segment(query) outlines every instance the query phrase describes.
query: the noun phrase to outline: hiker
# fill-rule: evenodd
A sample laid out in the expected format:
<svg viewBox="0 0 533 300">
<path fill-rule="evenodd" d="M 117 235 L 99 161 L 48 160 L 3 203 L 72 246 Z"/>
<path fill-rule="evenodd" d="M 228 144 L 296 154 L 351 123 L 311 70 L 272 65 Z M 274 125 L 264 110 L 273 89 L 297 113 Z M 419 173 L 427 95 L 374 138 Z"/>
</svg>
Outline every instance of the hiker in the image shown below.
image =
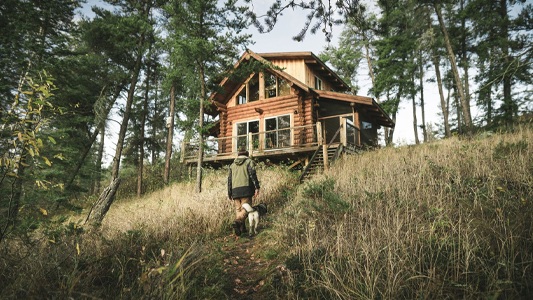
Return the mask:
<svg viewBox="0 0 533 300">
<path fill-rule="evenodd" d="M 242 206 L 243 203 L 247 203 L 252 207 L 252 197 L 257 197 L 259 193 L 260 187 L 255 168 L 255 163 L 248 157 L 249 155 L 248 151 L 244 150 L 240 150 L 237 157 L 231 165 L 229 169 L 228 184 L 228 198 L 234 202 L 236 213 L 235 221 L 233 222 L 232 226 L 236 235 L 239 236 L 242 232 L 246 232 L 245 225 L 245 221 L 247 216 L 247 212 Z"/>
</svg>

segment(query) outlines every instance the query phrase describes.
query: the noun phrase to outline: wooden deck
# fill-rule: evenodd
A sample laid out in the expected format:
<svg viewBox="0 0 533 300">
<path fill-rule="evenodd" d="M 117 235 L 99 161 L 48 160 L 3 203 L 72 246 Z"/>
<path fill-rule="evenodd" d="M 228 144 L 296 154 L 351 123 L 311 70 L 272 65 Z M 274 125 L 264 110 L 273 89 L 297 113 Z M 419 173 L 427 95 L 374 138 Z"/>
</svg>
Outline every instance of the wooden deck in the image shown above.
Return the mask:
<svg viewBox="0 0 533 300">
<path fill-rule="evenodd" d="M 336 148 L 342 144 L 346 150 L 359 148 L 360 143 L 359 130 L 344 121 L 337 127 L 329 130 L 336 130 L 336 132 L 326 144 L 322 132 L 322 126 L 320 122 L 312 125 L 293 127 L 264 132 L 252 133 L 245 135 L 217 138 L 210 137 L 204 141 L 203 151 L 204 153 L 203 162 L 209 165 L 216 166 L 220 166 L 229 164 L 237 157 L 238 149 L 244 148 L 248 150 L 250 156 L 263 161 L 269 161 L 275 163 L 283 162 L 290 163 L 296 166 L 300 163 L 305 166 L 311 157 L 317 150 L 319 146 L 327 145 L 327 148 Z M 182 145 L 181 161 L 186 164 L 193 165 L 197 163 L 198 157 L 198 142 L 184 142 Z"/>
<path fill-rule="evenodd" d="M 238 149 L 246 148 L 252 157 L 262 160 L 268 159 L 277 162 L 285 160 L 299 160 L 306 157 L 314 152 L 319 144 L 320 138 L 320 132 L 317 136 L 316 125 L 308 125 L 281 129 L 264 132 L 250 133 L 247 135 L 233 136 L 225 138 L 209 138 L 204 141 L 204 162 L 210 164 L 228 164 L 237 157 Z M 196 164 L 198 155 L 198 143 L 192 142 L 182 144 L 182 154 L 181 161 L 187 164 Z"/>
</svg>

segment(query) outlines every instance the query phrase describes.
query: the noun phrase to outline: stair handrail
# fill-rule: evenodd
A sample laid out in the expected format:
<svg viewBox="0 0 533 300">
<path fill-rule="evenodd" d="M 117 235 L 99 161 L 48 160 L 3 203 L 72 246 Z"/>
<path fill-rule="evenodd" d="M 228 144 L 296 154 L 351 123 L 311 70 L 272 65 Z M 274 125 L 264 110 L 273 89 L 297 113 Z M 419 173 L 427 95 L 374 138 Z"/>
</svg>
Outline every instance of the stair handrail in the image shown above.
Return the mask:
<svg viewBox="0 0 533 300">
<path fill-rule="evenodd" d="M 302 173 L 299 178 L 300 184 L 309 170 L 317 155 L 320 151 L 322 147 L 322 145 L 318 145 L 317 149 L 316 149 L 308 163 L 302 172 Z M 341 125 L 336 132 L 333 137 L 328 144 L 327 143 L 326 149 L 329 149 L 335 139 L 339 134 L 341 129 L 342 129 L 342 125 Z"/>
<path fill-rule="evenodd" d="M 320 151 L 322 147 L 322 145 L 318 145 L 317 149 L 316 149 L 308 163 L 305 167 L 301 174 L 299 178 L 299 179 L 300 184 L 303 180 L 303 179 L 309 170 L 317 155 Z"/>
<path fill-rule="evenodd" d="M 330 147 L 333 143 L 333 142 L 339 134 L 341 129 L 342 129 L 343 125 L 342 127 L 342 124 L 341 124 L 336 132 L 330 141 L 326 148 L 329 149 Z"/>
<path fill-rule="evenodd" d="M 332 156 L 332 161 L 336 161 L 340 156 L 340 155 L 343 151 L 344 146 L 341 143 L 338 148 L 337 148 L 333 157 Z"/>
</svg>

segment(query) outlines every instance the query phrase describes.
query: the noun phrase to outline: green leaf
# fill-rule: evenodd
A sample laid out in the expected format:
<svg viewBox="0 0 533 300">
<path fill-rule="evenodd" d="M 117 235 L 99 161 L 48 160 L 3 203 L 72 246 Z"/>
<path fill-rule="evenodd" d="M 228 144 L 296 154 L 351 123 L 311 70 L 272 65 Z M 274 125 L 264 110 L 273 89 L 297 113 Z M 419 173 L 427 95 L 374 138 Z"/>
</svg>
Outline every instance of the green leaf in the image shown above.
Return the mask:
<svg viewBox="0 0 533 300">
<path fill-rule="evenodd" d="M 46 165 L 51 166 L 52 165 L 50 161 L 45 157 L 44 156 L 42 157 L 44 162 L 45 162 Z"/>
<path fill-rule="evenodd" d="M 55 139 L 53 137 L 49 136 L 48 137 L 49 141 L 55 145 L 56 143 Z"/>
</svg>

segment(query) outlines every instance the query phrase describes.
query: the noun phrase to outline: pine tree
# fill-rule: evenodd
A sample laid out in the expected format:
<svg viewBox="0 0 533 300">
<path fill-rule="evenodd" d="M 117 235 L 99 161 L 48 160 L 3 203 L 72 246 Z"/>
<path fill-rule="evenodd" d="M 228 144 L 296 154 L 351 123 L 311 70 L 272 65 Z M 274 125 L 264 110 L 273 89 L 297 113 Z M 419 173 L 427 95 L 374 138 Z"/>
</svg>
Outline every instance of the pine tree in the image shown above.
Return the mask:
<svg viewBox="0 0 533 300">
<path fill-rule="evenodd" d="M 201 192 L 202 186 L 203 139 L 206 132 L 204 108 L 207 104 L 208 91 L 215 90 L 215 86 L 221 78 L 222 72 L 227 71 L 240 53 L 249 42 L 249 35 L 239 33 L 247 26 L 246 21 L 242 19 L 242 15 L 247 9 L 236 6 L 236 1 L 226 1 L 223 6 L 218 5 L 218 1 L 212 0 L 188 0 L 182 1 L 174 0 L 167 6 L 166 11 L 169 17 L 168 31 L 171 42 L 170 47 L 171 51 L 170 56 L 172 67 L 184 71 L 180 75 L 184 77 L 182 82 L 187 84 L 181 87 L 176 86 L 175 91 L 177 98 L 190 103 L 195 109 L 188 111 L 182 111 L 188 118 L 193 119 L 191 113 L 196 112 L 195 130 L 199 140 L 199 146 L 197 168 L 197 192 Z M 176 81 L 174 75 L 169 78 L 171 82 Z"/>
</svg>

